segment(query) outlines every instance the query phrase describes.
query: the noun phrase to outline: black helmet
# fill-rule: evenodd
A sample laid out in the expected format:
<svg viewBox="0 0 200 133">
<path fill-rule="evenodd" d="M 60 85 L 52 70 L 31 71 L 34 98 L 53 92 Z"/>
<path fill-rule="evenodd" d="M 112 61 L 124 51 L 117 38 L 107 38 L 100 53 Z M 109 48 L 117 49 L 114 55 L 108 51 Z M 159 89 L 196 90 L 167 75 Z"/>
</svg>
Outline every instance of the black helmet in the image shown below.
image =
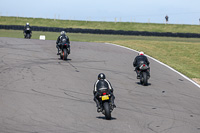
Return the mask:
<svg viewBox="0 0 200 133">
<path fill-rule="evenodd" d="M 98 75 L 98 79 L 101 80 L 106 79 L 105 74 L 101 73 Z"/>
</svg>

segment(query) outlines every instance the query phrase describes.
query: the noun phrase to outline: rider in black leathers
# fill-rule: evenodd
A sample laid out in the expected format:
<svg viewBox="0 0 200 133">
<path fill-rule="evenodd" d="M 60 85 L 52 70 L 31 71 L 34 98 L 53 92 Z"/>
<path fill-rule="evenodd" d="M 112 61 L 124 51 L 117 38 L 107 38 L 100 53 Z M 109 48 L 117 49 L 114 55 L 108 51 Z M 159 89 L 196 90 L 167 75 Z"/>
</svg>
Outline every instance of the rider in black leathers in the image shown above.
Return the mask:
<svg viewBox="0 0 200 133">
<path fill-rule="evenodd" d="M 110 95 L 110 99 L 112 107 L 113 108 L 117 107 L 116 106 L 114 103 L 114 101 L 115 97 L 113 93 L 113 89 L 109 81 L 108 81 L 103 73 L 101 73 L 98 75 L 98 79 L 94 85 L 94 89 L 93 92 L 94 96 L 94 100 L 96 103 L 97 108 L 97 112 L 101 112 L 102 110 L 101 106 L 100 105 L 99 99 L 101 88 L 104 88 L 109 89 L 109 92 L 111 96 Z"/>
<path fill-rule="evenodd" d="M 56 45 L 57 43 L 56 47 L 58 50 L 58 51 L 57 55 L 61 54 L 59 53 L 60 49 L 60 44 L 63 38 L 65 38 L 67 41 L 68 45 L 67 46 L 68 50 L 68 54 L 70 54 L 70 44 L 69 37 L 67 36 L 65 31 L 61 31 L 60 36 L 57 38 Z"/>
<path fill-rule="evenodd" d="M 139 73 L 138 69 L 139 71 L 140 62 L 143 61 L 148 67 L 150 63 L 147 58 L 142 51 L 138 53 L 138 57 L 137 55 L 134 60 L 133 65 L 135 68 L 136 74 L 137 72 L 137 77 L 140 77 Z M 148 70 L 148 76 L 150 76 L 150 67 Z"/>
<path fill-rule="evenodd" d="M 28 22 L 27 24 L 26 22 L 26 24 L 23 31 L 25 37 L 25 35 L 26 35 L 28 31 L 31 33 L 29 34 L 32 34 L 31 27 Z M 29 30 L 27 30 L 28 29 L 29 27 Z"/>
</svg>

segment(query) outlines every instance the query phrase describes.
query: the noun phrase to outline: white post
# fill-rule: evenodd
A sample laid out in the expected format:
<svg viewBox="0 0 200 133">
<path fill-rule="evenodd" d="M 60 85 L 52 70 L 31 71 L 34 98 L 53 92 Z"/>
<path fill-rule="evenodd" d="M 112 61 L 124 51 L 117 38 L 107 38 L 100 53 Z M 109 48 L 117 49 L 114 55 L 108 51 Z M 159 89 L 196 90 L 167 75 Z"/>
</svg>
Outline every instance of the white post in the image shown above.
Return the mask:
<svg viewBox="0 0 200 133">
<path fill-rule="evenodd" d="M 56 13 L 54 16 L 54 22 L 56 19 Z"/>
</svg>

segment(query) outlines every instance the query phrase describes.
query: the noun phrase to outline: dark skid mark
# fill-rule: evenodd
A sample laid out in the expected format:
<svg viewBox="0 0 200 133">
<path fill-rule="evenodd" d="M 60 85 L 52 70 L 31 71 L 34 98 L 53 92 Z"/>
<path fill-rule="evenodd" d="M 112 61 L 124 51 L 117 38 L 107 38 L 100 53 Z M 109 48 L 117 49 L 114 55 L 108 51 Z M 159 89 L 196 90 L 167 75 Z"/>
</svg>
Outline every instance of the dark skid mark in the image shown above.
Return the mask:
<svg viewBox="0 0 200 133">
<path fill-rule="evenodd" d="M 41 66 L 39 66 L 40 68 L 45 70 L 47 69 Z"/>
<path fill-rule="evenodd" d="M 77 67 L 76 67 L 70 62 L 68 62 L 70 65 L 71 66 L 75 69 L 76 72 L 80 72 Z"/>
<path fill-rule="evenodd" d="M 60 96 L 58 96 L 51 94 L 46 93 L 34 90 L 35 89 L 30 89 L 33 91 L 40 94 L 53 97 L 58 98 L 66 99 L 76 101 L 87 103 L 92 103 L 94 102 L 83 100 L 73 98 L 69 98 Z"/>
<path fill-rule="evenodd" d="M 58 88 L 61 90 L 74 93 L 76 94 L 80 94 L 90 96 L 94 96 L 92 94 L 84 93 L 74 91 L 65 89 L 62 89 Z"/>
<path fill-rule="evenodd" d="M 65 92 L 64 93 L 64 94 L 71 97 L 76 99 L 81 100 L 80 98 L 73 96 Z"/>
<path fill-rule="evenodd" d="M 102 63 L 103 62 L 104 63 L 106 61 L 102 60 L 104 61 L 91 60 L 84 60 L 80 61 L 73 61 L 73 63 Z"/>
</svg>

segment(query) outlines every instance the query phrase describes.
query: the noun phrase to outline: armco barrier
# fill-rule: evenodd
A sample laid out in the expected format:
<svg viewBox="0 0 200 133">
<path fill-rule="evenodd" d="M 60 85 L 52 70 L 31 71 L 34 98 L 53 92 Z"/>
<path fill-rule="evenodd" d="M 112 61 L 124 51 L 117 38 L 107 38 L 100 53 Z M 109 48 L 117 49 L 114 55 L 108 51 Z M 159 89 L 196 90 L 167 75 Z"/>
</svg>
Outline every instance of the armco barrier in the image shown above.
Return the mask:
<svg viewBox="0 0 200 133">
<path fill-rule="evenodd" d="M 93 29 L 89 29 L 71 28 L 66 28 L 48 27 L 44 27 L 32 26 L 32 31 L 42 31 L 55 32 L 59 32 L 63 30 L 70 33 L 83 33 L 100 34 L 105 34 L 122 35 L 127 35 L 144 36 L 149 36 L 172 37 L 177 37 L 194 38 L 200 38 L 200 34 L 192 33 L 180 33 L 162 32 L 156 32 L 138 31 L 132 31 L 114 30 L 105 30 Z M 17 30 L 23 30 L 24 28 L 24 26 L 16 25 L 0 25 L 0 29 Z"/>
</svg>

